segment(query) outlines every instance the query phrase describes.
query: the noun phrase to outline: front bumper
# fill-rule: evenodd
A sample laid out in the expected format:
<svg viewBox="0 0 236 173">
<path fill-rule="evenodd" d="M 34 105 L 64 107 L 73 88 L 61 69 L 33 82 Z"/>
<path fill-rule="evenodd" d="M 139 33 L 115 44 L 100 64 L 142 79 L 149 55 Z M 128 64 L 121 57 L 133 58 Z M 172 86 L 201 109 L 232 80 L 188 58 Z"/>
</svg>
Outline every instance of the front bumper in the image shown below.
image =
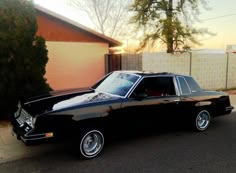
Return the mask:
<svg viewBox="0 0 236 173">
<path fill-rule="evenodd" d="M 17 139 L 21 140 L 26 143 L 30 141 L 34 141 L 41 140 L 46 138 L 50 138 L 54 137 L 54 133 L 49 131 L 44 132 L 38 131 L 37 132 L 32 122 L 28 120 L 32 120 L 33 119 L 31 115 L 26 112 L 25 110 L 20 107 L 19 107 L 18 111 L 15 114 L 15 115 L 11 121 L 12 125 L 12 134 L 17 137 Z"/>
<path fill-rule="evenodd" d="M 20 104 L 18 105 L 18 109 L 14 116 L 13 116 L 11 121 L 12 125 L 12 134 L 18 138 L 16 139 L 19 139 L 26 143 L 30 141 L 32 141 L 41 140 L 46 138 L 50 138 L 54 137 L 54 133 L 49 131 L 44 132 L 40 131 L 36 131 L 33 120 L 35 119 L 26 111 L 22 108 Z"/>
<path fill-rule="evenodd" d="M 54 133 L 53 132 L 41 133 L 33 133 L 33 131 L 29 132 L 30 133 L 26 133 L 22 130 L 24 129 L 18 128 L 17 128 L 13 126 L 12 131 L 13 136 L 16 136 L 17 138 L 17 139 L 21 140 L 25 143 L 32 141 L 36 141 L 45 139 L 49 138 L 53 138 L 54 137 Z"/>
</svg>

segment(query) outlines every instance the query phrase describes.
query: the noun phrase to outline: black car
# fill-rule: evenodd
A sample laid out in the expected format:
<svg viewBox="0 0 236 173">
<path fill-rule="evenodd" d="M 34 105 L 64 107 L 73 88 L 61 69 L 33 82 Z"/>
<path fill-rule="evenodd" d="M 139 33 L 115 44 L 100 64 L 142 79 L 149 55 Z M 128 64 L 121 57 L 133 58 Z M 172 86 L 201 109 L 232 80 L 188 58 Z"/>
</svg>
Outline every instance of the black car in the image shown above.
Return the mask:
<svg viewBox="0 0 236 173">
<path fill-rule="evenodd" d="M 180 119 L 187 120 L 196 131 L 203 131 L 207 129 L 210 123 L 211 118 L 231 113 L 232 108 L 228 94 L 223 92 L 209 91 L 202 90 L 197 83 L 191 76 L 181 75 L 170 73 L 157 73 L 134 71 L 114 71 L 103 78 L 90 88 L 67 91 L 52 92 L 48 95 L 40 96 L 26 100 L 25 102 L 19 102 L 18 109 L 12 120 L 13 131 L 21 141 L 27 142 L 60 136 L 67 136 L 71 135 L 79 141 L 79 152 L 83 158 L 92 158 L 98 155 L 103 149 L 105 134 L 113 129 L 120 130 L 124 129 L 129 130 L 138 129 L 144 126 L 156 126 L 160 117 L 165 117 L 168 119 Z"/>
</svg>

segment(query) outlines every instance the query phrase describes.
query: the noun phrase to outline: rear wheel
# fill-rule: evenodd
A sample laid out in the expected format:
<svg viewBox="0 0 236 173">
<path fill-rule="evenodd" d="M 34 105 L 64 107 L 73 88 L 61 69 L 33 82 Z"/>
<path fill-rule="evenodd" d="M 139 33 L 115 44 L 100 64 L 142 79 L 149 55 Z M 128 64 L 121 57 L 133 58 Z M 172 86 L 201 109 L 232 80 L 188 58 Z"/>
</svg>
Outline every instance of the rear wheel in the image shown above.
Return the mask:
<svg viewBox="0 0 236 173">
<path fill-rule="evenodd" d="M 87 130 L 82 133 L 80 137 L 80 154 L 83 158 L 90 159 L 95 157 L 102 151 L 104 144 L 104 138 L 103 134 L 100 130 L 96 129 L 89 129 L 91 130 Z"/>
<path fill-rule="evenodd" d="M 205 131 L 209 126 L 211 118 L 210 113 L 206 110 L 202 110 L 198 112 L 193 119 L 193 126 L 196 131 Z"/>
</svg>

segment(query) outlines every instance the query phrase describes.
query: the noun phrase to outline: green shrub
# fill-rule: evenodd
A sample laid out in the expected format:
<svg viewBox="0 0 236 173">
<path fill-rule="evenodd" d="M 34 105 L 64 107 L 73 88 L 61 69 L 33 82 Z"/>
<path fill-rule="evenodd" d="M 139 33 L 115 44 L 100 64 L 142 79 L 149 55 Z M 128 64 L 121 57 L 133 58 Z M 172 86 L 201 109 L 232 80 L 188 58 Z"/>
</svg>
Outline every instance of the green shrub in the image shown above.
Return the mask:
<svg viewBox="0 0 236 173">
<path fill-rule="evenodd" d="M 48 60 L 47 51 L 44 38 L 36 36 L 37 28 L 37 24 L 33 2 L 28 0 L 1 0 L 0 4 L 0 71 L 0 118 L 6 116 L 12 115 L 16 108 L 17 103 L 20 98 L 27 97 L 47 92 L 50 90 L 50 86 L 46 83 L 46 79 L 44 78 L 45 72 L 45 67 Z"/>
</svg>

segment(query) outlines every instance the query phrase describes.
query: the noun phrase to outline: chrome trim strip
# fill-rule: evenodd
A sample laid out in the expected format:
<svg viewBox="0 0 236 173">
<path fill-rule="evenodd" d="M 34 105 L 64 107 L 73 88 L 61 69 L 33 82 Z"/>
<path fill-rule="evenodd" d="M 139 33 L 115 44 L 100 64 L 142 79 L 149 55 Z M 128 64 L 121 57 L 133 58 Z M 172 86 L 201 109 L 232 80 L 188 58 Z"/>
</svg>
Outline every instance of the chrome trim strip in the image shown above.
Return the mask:
<svg viewBox="0 0 236 173">
<path fill-rule="evenodd" d="M 225 111 L 230 111 L 234 109 L 234 107 L 233 106 L 229 106 L 225 108 Z"/>
<path fill-rule="evenodd" d="M 28 137 L 40 136 L 44 136 L 45 134 L 46 133 L 42 133 L 29 135 L 29 133 L 28 133 L 23 136 Z"/>
<path fill-rule="evenodd" d="M 21 140 L 25 142 L 30 141 L 34 141 L 44 139 L 53 138 L 54 136 L 49 137 L 45 137 L 45 134 L 44 137 L 40 137 L 31 139 L 27 139 L 22 136 L 20 136 Z"/>
<path fill-rule="evenodd" d="M 129 98 L 131 94 L 137 86 L 142 80 L 144 77 L 140 76 L 140 77 L 134 84 L 131 88 L 126 95 L 126 98 Z"/>
<path fill-rule="evenodd" d="M 180 93 L 180 95 L 182 95 L 182 91 L 179 80 L 179 76 L 176 76 L 176 79 L 177 83 Z"/>
<path fill-rule="evenodd" d="M 137 80 L 130 89 L 127 93 L 124 98 L 128 98 L 132 92 L 135 87 L 136 87 L 139 82 L 139 80 L 140 82 L 143 77 L 139 75 L 135 75 L 139 77 Z"/>
<path fill-rule="evenodd" d="M 175 84 L 176 95 L 179 96 L 180 96 L 180 90 L 178 84 L 178 82 L 176 76 L 173 77 L 174 86 Z"/>
</svg>

